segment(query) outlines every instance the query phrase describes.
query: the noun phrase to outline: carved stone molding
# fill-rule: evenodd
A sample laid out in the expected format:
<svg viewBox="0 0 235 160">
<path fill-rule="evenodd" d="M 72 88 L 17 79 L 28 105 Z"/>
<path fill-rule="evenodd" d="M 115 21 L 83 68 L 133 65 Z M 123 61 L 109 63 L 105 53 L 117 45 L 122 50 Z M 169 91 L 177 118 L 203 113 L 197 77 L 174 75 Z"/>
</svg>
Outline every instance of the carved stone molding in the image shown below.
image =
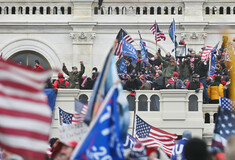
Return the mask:
<svg viewBox="0 0 235 160">
<path fill-rule="evenodd" d="M 92 32 L 77 32 L 75 33 L 70 33 L 70 36 L 73 41 L 73 43 L 83 43 L 81 44 L 88 43 L 93 43 L 93 41 L 95 38 L 96 34 Z"/>
<path fill-rule="evenodd" d="M 207 33 L 203 32 L 187 32 L 185 33 L 181 33 L 181 39 L 185 41 L 185 42 L 189 44 L 192 43 L 198 43 L 196 42 L 201 43 L 203 43 L 207 36 Z"/>
</svg>

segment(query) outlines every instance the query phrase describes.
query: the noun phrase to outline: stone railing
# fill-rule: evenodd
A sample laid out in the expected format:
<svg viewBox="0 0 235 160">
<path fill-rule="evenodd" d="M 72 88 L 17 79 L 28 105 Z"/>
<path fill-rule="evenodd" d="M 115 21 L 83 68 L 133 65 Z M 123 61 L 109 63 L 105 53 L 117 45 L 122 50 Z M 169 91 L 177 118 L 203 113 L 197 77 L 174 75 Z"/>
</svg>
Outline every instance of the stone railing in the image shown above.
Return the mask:
<svg viewBox="0 0 235 160">
<path fill-rule="evenodd" d="M 205 3 L 204 6 L 204 14 L 207 15 L 214 15 L 216 16 L 221 15 L 225 16 L 223 15 L 235 15 L 235 4 L 233 3 Z"/>
<path fill-rule="evenodd" d="M 129 133 L 132 133 L 133 126 L 134 112 L 151 125 L 167 131 L 181 135 L 183 131 L 187 129 L 192 131 L 194 136 L 201 137 L 207 140 L 209 145 L 211 138 L 212 134 L 214 125 L 214 116 L 217 111 L 218 105 L 202 104 L 202 92 L 196 93 L 192 91 L 181 89 L 182 90 L 176 89 L 171 89 L 167 90 L 147 90 L 143 91 L 137 90 L 136 92 L 136 96 L 131 96 L 129 91 L 124 91 L 124 93 L 127 98 L 130 105 L 130 120 Z M 58 128 L 57 107 L 60 107 L 66 111 L 74 114 L 74 99 L 77 98 L 82 102 L 86 104 L 88 103 L 92 92 L 91 90 L 65 89 L 59 89 L 58 91 L 53 121 L 52 127 L 52 131 L 51 136 L 58 136 Z"/>
</svg>

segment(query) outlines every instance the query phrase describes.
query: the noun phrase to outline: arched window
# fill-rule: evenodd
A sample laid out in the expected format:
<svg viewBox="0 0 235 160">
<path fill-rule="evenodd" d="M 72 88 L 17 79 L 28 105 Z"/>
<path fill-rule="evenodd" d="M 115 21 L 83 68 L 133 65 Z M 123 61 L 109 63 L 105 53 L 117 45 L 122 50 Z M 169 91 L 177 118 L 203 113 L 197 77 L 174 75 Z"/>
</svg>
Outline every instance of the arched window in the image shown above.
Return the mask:
<svg viewBox="0 0 235 160">
<path fill-rule="evenodd" d="M 232 8 L 228 7 L 226 9 L 226 14 L 231 14 L 231 9 Z"/>
<path fill-rule="evenodd" d="M 212 14 L 216 14 L 217 13 L 217 9 L 218 8 L 214 7 L 212 9 Z"/>
<path fill-rule="evenodd" d="M 134 111 L 136 107 L 136 101 L 135 103 L 136 97 L 135 96 L 129 95 L 128 94 L 127 98 L 129 105 L 129 109 L 130 111 Z"/>
<path fill-rule="evenodd" d="M 150 15 L 153 15 L 154 13 L 154 7 L 151 7 L 150 10 Z"/>
<path fill-rule="evenodd" d="M 24 8 L 20 7 L 18 9 L 18 14 L 23 14 L 23 9 Z"/>
<path fill-rule="evenodd" d="M 119 7 L 115 7 L 116 16 L 117 15 L 119 15 Z"/>
<path fill-rule="evenodd" d="M 101 14 L 104 15 L 105 13 L 105 7 L 103 5 L 101 8 Z"/>
<path fill-rule="evenodd" d="M 4 9 L 4 14 L 9 14 L 9 9 L 10 8 L 6 7 Z"/>
<path fill-rule="evenodd" d="M 198 97 L 196 95 L 192 95 L 189 97 L 188 110 L 189 111 L 198 111 Z"/>
<path fill-rule="evenodd" d="M 69 7 L 67 8 L 68 12 L 67 10 L 68 14 L 72 14 L 72 10 L 71 7 Z"/>
<path fill-rule="evenodd" d="M 127 11 L 126 7 L 122 7 L 122 15 L 126 15 L 126 11 Z"/>
<path fill-rule="evenodd" d="M 157 14 L 160 15 L 161 15 L 161 7 L 157 7 Z"/>
<path fill-rule="evenodd" d="M 134 14 L 134 8 L 133 7 L 129 7 L 129 9 L 128 13 L 130 14 Z"/>
<path fill-rule="evenodd" d="M 46 14 L 50 14 L 51 10 L 52 9 L 48 6 L 46 9 Z"/>
<path fill-rule="evenodd" d="M 13 6 L 11 10 L 11 14 L 16 14 L 16 7 Z"/>
<path fill-rule="evenodd" d="M 53 14 L 58 14 L 58 10 L 57 7 L 54 7 L 53 10 Z"/>
<path fill-rule="evenodd" d="M 225 8 L 221 7 L 219 9 L 219 14 L 224 14 L 224 9 Z"/>
<path fill-rule="evenodd" d="M 79 97 L 79 101 L 83 103 L 84 104 L 88 104 L 88 96 L 84 94 L 81 94 Z"/>
<path fill-rule="evenodd" d="M 34 51 L 24 50 L 26 51 L 21 51 L 16 53 L 9 58 L 9 60 L 13 61 L 17 63 L 33 67 L 35 64 L 35 60 L 38 60 L 43 68 L 46 69 L 50 69 L 51 67 L 49 63 L 45 57 L 44 57 L 40 54 Z"/>
<path fill-rule="evenodd" d="M 178 7 L 178 15 L 182 15 L 182 7 Z"/>
<path fill-rule="evenodd" d="M 25 14 L 30 14 L 30 9 L 27 5 L 25 12 Z"/>
<path fill-rule="evenodd" d="M 235 6 L 233 9 L 233 14 L 235 14 Z"/>
<path fill-rule="evenodd" d="M 62 15 L 63 13 L 64 15 L 65 11 L 64 7 L 61 7 L 60 9 Z"/>
<path fill-rule="evenodd" d="M 140 15 L 140 7 L 136 7 L 136 15 Z"/>
<path fill-rule="evenodd" d="M 150 103 L 150 111 L 160 111 L 160 107 L 159 96 L 157 95 L 152 95 L 150 99 L 151 100 Z"/>
<path fill-rule="evenodd" d="M 148 110 L 148 106 L 147 97 L 146 95 L 140 95 L 138 101 L 139 99 L 138 106 L 138 111 L 147 111 Z"/>
<path fill-rule="evenodd" d="M 112 7 L 108 7 L 108 15 L 112 15 Z"/>
<path fill-rule="evenodd" d="M 36 14 L 36 12 L 37 8 L 35 7 L 33 7 L 32 14 Z"/>
<path fill-rule="evenodd" d="M 143 10 L 143 15 L 147 15 L 147 7 L 144 7 Z"/>
<path fill-rule="evenodd" d="M 171 7 L 171 14 L 174 15 L 175 15 L 175 7 Z"/>
<path fill-rule="evenodd" d="M 39 13 L 42 14 L 44 13 L 44 8 L 42 7 L 39 8 Z"/>
<path fill-rule="evenodd" d="M 207 7 L 205 9 L 205 14 L 208 14 L 206 15 L 210 14 L 210 9 L 211 8 Z"/>
<path fill-rule="evenodd" d="M 210 115 L 211 114 L 207 113 L 205 115 L 204 123 L 210 123 Z"/>
<path fill-rule="evenodd" d="M 0 7 L 0 14 L 2 14 L 2 7 Z"/>
<path fill-rule="evenodd" d="M 168 13 L 168 7 L 164 7 L 164 14 L 167 15 Z"/>
</svg>

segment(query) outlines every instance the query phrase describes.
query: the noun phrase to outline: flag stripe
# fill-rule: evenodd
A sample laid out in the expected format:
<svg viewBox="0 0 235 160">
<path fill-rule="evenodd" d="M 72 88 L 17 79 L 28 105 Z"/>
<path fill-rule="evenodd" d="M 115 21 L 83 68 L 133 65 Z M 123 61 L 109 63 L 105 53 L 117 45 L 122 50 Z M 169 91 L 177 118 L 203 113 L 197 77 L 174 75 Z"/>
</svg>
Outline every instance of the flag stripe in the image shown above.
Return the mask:
<svg viewBox="0 0 235 160">
<path fill-rule="evenodd" d="M 165 42 L 166 38 L 163 32 L 160 31 L 158 25 L 156 24 L 154 24 L 150 29 L 154 36 L 155 36 L 155 40 L 158 41 L 164 40 Z M 157 31 L 156 33 L 156 29 L 157 27 Z"/>
<path fill-rule="evenodd" d="M 15 136 L 28 137 L 39 140 L 42 140 L 47 141 L 48 139 L 48 135 L 38 133 L 38 132 L 27 131 L 20 129 L 14 129 L 6 127 L 0 127 L 1 132 L 4 134 Z"/>
<path fill-rule="evenodd" d="M 204 61 L 208 59 L 210 53 L 213 48 L 214 47 L 208 46 L 206 46 L 201 56 L 201 60 Z"/>
</svg>

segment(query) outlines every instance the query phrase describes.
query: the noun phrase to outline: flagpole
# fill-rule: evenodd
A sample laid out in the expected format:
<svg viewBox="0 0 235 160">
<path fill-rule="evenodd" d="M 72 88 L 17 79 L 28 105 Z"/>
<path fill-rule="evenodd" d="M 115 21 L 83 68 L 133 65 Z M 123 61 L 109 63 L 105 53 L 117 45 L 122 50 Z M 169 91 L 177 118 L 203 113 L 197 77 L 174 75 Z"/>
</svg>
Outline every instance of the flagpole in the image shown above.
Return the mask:
<svg viewBox="0 0 235 160">
<path fill-rule="evenodd" d="M 209 58 L 209 74 L 208 74 L 210 78 L 211 74 L 210 76 L 211 71 L 210 73 L 211 69 L 211 58 L 213 57 L 210 55 L 214 53 L 210 53 Z"/>
<path fill-rule="evenodd" d="M 155 22 L 155 35 L 156 47 L 156 54 L 158 50 L 157 49 L 157 28 L 156 19 Z"/>
<path fill-rule="evenodd" d="M 175 22 L 173 18 L 174 24 L 173 29 L 174 33 L 173 35 L 174 41 L 174 43 L 175 55 L 176 58 L 176 42 L 175 44 L 176 41 L 175 36 L 176 38 L 175 33 L 176 28 L 175 25 L 176 27 Z"/>
<path fill-rule="evenodd" d="M 134 132 L 135 134 L 134 130 L 135 132 L 135 128 L 136 114 L 136 105 L 134 108 L 134 112 L 133 125 L 132 136 L 135 137 Z"/>
</svg>

